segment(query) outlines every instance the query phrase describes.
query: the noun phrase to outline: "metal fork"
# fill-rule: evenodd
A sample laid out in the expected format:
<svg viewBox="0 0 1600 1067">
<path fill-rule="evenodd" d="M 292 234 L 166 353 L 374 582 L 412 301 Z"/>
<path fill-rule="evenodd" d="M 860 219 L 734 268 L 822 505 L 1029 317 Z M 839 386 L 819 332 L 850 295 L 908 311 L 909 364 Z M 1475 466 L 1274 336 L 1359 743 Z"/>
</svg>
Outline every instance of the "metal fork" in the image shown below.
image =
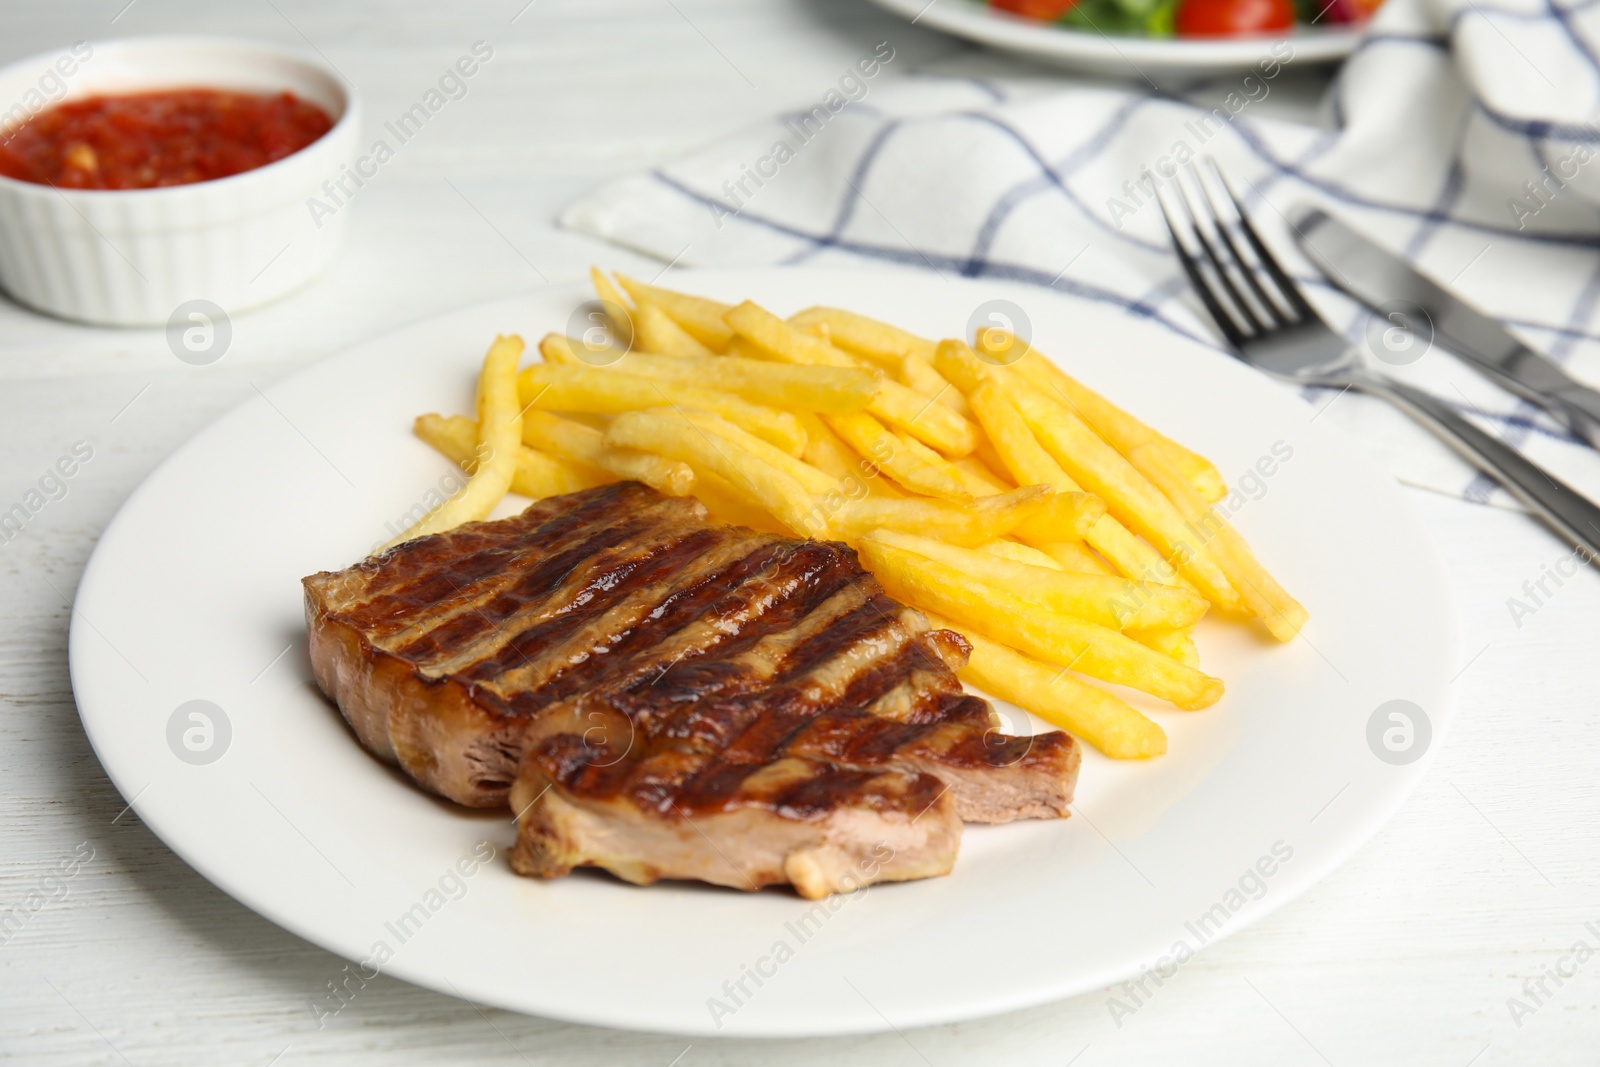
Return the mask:
<svg viewBox="0 0 1600 1067">
<path fill-rule="evenodd" d="M 1264 245 L 1214 159 L 1209 165 L 1232 210 L 1226 221 L 1210 189 L 1191 164 L 1188 172 L 1198 190 L 1199 211 L 1181 178 L 1174 181 L 1184 223 L 1177 221 L 1164 193 L 1158 197 L 1178 258 L 1204 305 L 1243 362 L 1294 384 L 1358 390 L 1388 400 L 1429 430 L 1472 465 L 1487 474 L 1554 529 L 1591 564 L 1600 552 L 1600 508 L 1432 395 L 1370 370 L 1357 350 L 1323 321 Z M 1230 229 L 1236 228 L 1254 254 L 1254 262 L 1242 255 Z"/>
</svg>

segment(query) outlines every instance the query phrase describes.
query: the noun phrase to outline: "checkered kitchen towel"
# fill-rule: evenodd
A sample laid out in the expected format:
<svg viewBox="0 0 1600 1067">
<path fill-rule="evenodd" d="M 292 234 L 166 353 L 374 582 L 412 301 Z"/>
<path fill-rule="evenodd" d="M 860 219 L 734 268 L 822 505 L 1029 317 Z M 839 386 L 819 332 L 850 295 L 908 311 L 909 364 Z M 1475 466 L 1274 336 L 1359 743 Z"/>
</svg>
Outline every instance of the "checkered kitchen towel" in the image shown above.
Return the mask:
<svg viewBox="0 0 1600 1067">
<path fill-rule="evenodd" d="M 1220 345 L 1182 276 L 1149 190 L 1178 159 L 1211 154 L 1229 174 L 1254 219 L 1335 325 L 1356 341 L 1366 336 L 1370 315 L 1325 284 L 1295 250 L 1282 214 L 1296 203 L 1317 203 L 1379 239 L 1493 314 L 1583 380 L 1600 386 L 1600 131 L 1600 3 L 1595 0 L 1390 0 L 1329 90 L 1327 125 L 1314 127 L 1270 118 L 1263 102 L 1294 57 L 1282 41 L 1252 71 L 1223 76 L 1207 88 L 1222 106 L 1198 107 L 1195 93 L 1133 92 L 1049 78 L 882 77 L 870 57 L 816 108 L 782 115 L 672 165 L 602 186 L 565 211 L 563 224 L 684 265 L 802 264 L 853 267 L 880 262 L 1021 281 L 1119 305 L 1183 335 Z M 1397 372 L 1479 418 L 1571 484 L 1600 498 L 1600 457 L 1540 411 L 1502 391 L 1437 350 Z M 1306 398 L 1365 444 L 1405 482 L 1474 500 L 1510 504 L 1508 497 L 1399 414 L 1370 398 L 1308 390 Z"/>
</svg>

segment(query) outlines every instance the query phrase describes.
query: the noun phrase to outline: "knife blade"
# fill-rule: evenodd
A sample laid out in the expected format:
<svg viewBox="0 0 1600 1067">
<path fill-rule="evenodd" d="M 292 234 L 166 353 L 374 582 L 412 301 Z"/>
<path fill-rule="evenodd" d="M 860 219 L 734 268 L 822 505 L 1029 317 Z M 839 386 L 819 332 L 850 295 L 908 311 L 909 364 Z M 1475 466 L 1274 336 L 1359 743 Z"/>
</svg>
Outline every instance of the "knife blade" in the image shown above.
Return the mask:
<svg viewBox="0 0 1600 1067">
<path fill-rule="evenodd" d="M 1418 307 L 1431 321 L 1435 339 L 1506 389 L 1541 407 L 1593 447 L 1600 447 L 1600 393 L 1571 378 L 1559 365 L 1519 341 L 1500 324 L 1340 220 L 1317 208 L 1302 206 L 1291 212 L 1291 223 L 1302 251 L 1332 284 L 1381 314 L 1397 305 Z"/>
</svg>

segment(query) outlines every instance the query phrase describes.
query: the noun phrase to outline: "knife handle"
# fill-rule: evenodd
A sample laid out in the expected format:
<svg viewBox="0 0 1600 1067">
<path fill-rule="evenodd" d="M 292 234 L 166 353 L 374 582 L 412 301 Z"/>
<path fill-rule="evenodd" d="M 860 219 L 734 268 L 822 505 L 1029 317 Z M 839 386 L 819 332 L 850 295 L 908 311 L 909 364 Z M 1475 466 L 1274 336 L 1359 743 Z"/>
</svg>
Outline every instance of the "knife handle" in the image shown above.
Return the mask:
<svg viewBox="0 0 1600 1067">
<path fill-rule="evenodd" d="M 1580 549 L 1584 560 L 1592 564 L 1600 553 L 1600 508 L 1489 433 L 1478 428 L 1434 396 L 1390 379 L 1363 374 L 1352 383 L 1357 387 L 1391 401 L 1440 438 L 1467 461 L 1491 477 L 1549 525 L 1568 543 Z"/>
</svg>

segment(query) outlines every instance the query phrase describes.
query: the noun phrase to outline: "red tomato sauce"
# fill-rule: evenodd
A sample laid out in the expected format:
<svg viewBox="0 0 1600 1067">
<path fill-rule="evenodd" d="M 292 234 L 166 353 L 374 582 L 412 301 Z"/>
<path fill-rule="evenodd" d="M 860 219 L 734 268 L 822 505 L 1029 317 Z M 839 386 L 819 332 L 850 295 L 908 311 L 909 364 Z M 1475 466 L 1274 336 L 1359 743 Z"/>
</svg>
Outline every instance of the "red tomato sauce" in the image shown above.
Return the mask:
<svg viewBox="0 0 1600 1067">
<path fill-rule="evenodd" d="M 0 175 L 28 182 L 75 189 L 143 189 L 207 181 L 255 169 L 298 151 L 323 136 L 334 124 L 325 110 L 288 92 L 266 95 L 207 89 L 186 89 L 88 98 L 66 102 L 42 112 L 0 136 Z"/>
</svg>

